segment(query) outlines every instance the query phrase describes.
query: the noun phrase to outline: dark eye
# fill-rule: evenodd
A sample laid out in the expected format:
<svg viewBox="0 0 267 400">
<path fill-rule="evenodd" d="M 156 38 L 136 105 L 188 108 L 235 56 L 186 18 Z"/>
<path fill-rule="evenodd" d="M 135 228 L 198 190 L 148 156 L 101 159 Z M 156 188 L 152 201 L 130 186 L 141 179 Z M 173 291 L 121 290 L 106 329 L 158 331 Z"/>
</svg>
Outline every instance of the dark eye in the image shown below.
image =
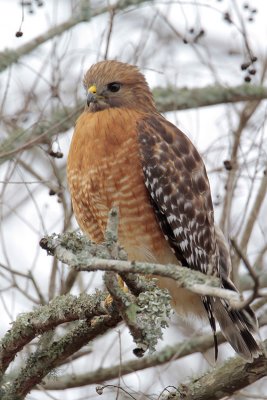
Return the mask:
<svg viewBox="0 0 267 400">
<path fill-rule="evenodd" d="M 120 90 L 121 86 L 121 84 L 117 82 L 111 82 L 113 83 L 109 83 L 107 86 L 107 89 L 112 92 L 118 92 Z"/>
</svg>

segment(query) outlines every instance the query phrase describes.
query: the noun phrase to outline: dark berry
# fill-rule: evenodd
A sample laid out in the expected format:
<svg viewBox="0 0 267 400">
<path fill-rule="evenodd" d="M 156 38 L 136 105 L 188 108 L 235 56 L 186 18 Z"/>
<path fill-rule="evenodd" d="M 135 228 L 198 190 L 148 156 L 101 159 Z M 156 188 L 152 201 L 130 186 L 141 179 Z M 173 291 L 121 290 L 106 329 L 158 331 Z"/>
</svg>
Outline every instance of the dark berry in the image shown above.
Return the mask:
<svg viewBox="0 0 267 400">
<path fill-rule="evenodd" d="M 255 75 L 256 73 L 256 69 L 252 68 L 248 70 L 249 74 L 251 75 Z"/>
<path fill-rule="evenodd" d="M 226 170 L 230 171 L 231 169 L 232 171 L 232 164 L 230 160 L 225 160 L 223 163 Z"/>
<path fill-rule="evenodd" d="M 252 64 L 250 63 L 242 63 L 241 66 L 241 70 L 245 70 Z"/>
</svg>

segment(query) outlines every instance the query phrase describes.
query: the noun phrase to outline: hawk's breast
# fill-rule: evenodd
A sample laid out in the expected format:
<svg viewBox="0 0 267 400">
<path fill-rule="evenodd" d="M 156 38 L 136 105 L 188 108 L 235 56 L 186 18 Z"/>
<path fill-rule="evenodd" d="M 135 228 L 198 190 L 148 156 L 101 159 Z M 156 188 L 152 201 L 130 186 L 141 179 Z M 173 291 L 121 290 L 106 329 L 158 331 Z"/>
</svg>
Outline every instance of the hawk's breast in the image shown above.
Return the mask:
<svg viewBox="0 0 267 400">
<path fill-rule="evenodd" d="M 127 252 L 130 259 L 145 261 L 170 262 L 173 256 L 156 220 L 148 195 L 144 180 L 140 157 L 139 147 L 136 129 L 136 124 L 140 117 L 140 113 L 128 110 L 110 109 L 95 113 L 84 112 L 78 120 L 72 142 L 68 159 L 68 180 L 75 214 L 79 224 L 84 232 L 88 234 L 91 239 L 98 242 L 102 240 L 106 225 L 108 213 L 112 206 L 119 206 L 119 241 Z M 168 256 L 166 261 L 166 251 Z"/>
</svg>

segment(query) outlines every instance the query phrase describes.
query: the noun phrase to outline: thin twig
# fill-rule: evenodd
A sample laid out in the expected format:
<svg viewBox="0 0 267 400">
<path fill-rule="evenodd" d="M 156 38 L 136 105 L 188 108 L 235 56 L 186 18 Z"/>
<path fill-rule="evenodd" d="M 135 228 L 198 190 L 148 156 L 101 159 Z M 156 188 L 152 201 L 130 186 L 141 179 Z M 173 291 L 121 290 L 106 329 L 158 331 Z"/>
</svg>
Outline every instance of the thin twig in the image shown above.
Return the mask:
<svg viewBox="0 0 267 400">
<path fill-rule="evenodd" d="M 243 252 L 246 252 L 249 240 L 251 236 L 252 231 L 256 222 L 258 218 L 259 213 L 267 192 L 267 175 L 266 170 L 263 174 L 260 186 L 257 193 L 254 203 L 250 212 L 250 215 L 246 224 L 243 235 L 241 239 L 240 244 L 241 249 L 243 249 Z M 265 170 L 267 169 L 267 165 L 266 163 Z M 239 257 L 237 261 L 239 261 L 241 257 Z"/>
<path fill-rule="evenodd" d="M 39 286 L 36 281 L 31 271 L 28 272 L 29 276 L 29 277 L 34 287 L 39 298 L 40 302 L 41 305 L 45 305 L 47 303 L 41 291 Z"/>
<path fill-rule="evenodd" d="M 245 308 L 251 304 L 259 295 L 258 291 L 259 291 L 260 286 L 259 277 L 257 273 L 255 272 L 248 259 L 242 251 L 236 242 L 232 237 L 230 241 L 233 247 L 240 258 L 243 261 L 253 280 L 253 291 L 251 294 L 245 301 L 241 302 L 237 309 L 240 309 Z"/>
<path fill-rule="evenodd" d="M 109 6 L 109 24 L 107 36 L 106 42 L 106 46 L 104 56 L 104 60 L 107 60 L 108 58 L 108 53 L 110 45 L 112 31 L 113 29 L 113 25 L 116 11 L 116 7 Z"/>
</svg>

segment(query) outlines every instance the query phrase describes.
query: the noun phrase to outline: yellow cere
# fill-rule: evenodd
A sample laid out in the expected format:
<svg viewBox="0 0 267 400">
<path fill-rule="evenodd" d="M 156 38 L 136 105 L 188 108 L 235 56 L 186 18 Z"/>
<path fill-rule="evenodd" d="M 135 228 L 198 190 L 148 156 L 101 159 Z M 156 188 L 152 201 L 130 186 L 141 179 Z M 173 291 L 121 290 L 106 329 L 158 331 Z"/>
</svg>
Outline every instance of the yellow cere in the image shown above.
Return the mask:
<svg viewBox="0 0 267 400">
<path fill-rule="evenodd" d="M 97 89 L 95 85 L 93 85 L 88 88 L 88 92 L 93 93 L 91 94 L 95 94 L 97 91 Z"/>
</svg>

